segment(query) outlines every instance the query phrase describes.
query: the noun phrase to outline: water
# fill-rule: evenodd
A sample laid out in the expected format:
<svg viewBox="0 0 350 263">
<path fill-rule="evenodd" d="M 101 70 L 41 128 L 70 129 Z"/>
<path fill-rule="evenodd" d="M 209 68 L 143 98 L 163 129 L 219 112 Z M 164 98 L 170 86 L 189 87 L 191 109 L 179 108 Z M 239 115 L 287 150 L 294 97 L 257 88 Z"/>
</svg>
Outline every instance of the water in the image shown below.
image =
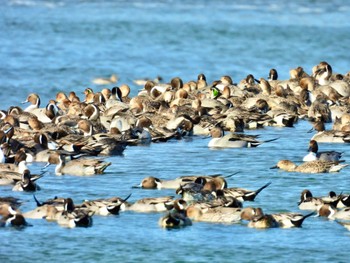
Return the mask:
<svg viewBox="0 0 350 263">
<path fill-rule="evenodd" d="M 92 78 L 117 73 L 120 83 L 130 84 L 133 96 L 140 87 L 132 83 L 134 79 L 161 76 L 166 82 L 177 75 L 185 81 L 195 79 L 199 73 L 205 73 L 209 82 L 228 74 L 237 82 L 252 72 L 256 78 L 266 77 L 270 68 L 277 68 L 281 79 L 289 78 L 289 70 L 301 65 L 308 73 L 313 66 L 324 60 L 331 64 L 335 72 L 344 73 L 349 71 L 350 4 L 340 1 L 234 1 L 103 1 L 62 1 L 2 0 L 0 8 L 0 109 L 6 109 L 12 105 L 20 105 L 30 92 L 40 93 L 43 105 L 59 91 L 75 90 L 79 95 L 87 86 L 97 90 L 102 88 L 92 84 Z M 157 222 L 161 215 L 125 212 L 118 216 L 94 217 L 94 226 L 86 229 L 65 229 L 42 220 L 30 220 L 33 226 L 20 231 L 8 228 L 1 229 L 0 262 L 62 261 L 79 262 L 151 262 L 155 261 L 166 262 L 246 262 L 265 261 L 347 262 L 349 254 L 343 245 L 349 243 L 349 232 L 335 222 L 313 217 L 306 219 L 301 229 L 270 229 L 261 231 L 247 228 L 244 224 L 229 225 L 197 223 L 187 228 L 167 231 L 158 227 Z M 263 139 L 279 137 L 277 141 L 271 142 L 254 149 L 235 149 L 211 150 L 206 147 L 208 139 L 198 138 L 151 145 L 147 147 L 128 147 L 122 156 L 106 158 L 114 163 L 104 175 L 85 178 L 69 176 L 56 177 L 52 169 L 38 182 L 43 189 L 36 194 L 40 200 L 60 196 L 71 197 L 76 201 L 132 194 L 131 201 L 150 196 L 175 195 L 172 190 L 152 191 L 131 189 L 132 185 L 139 184 L 142 178 L 151 175 L 166 179 L 184 175 L 240 172 L 228 180 L 228 185 L 256 189 L 271 181 L 271 185 L 259 194 L 255 202 L 244 205 L 260 206 L 268 213 L 283 211 L 298 211 L 297 203 L 301 191 L 307 187 L 316 195 L 325 195 L 331 190 L 348 193 L 347 168 L 337 174 L 307 175 L 289 173 L 268 169 L 282 159 L 300 161 L 306 150 L 311 134 L 307 133 L 311 126 L 309 122 L 301 121 L 293 128 L 267 128 L 246 133 L 260 134 Z M 35 207 L 31 193 L 13 193 L 9 187 L 1 187 L 0 196 L 12 195 L 24 199 L 23 212 Z M 321 144 L 321 150 L 334 149 L 345 152 L 344 159 L 348 158 L 348 144 Z M 30 167 L 33 173 L 39 172 L 42 165 L 34 164 Z"/>
</svg>

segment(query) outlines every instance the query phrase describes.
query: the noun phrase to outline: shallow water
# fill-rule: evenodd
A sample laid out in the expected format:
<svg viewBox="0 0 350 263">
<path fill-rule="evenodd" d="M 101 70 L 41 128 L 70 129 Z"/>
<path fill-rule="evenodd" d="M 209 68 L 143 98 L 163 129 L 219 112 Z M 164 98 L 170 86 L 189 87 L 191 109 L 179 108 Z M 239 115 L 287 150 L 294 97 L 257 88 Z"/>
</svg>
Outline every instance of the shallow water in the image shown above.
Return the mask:
<svg viewBox="0 0 350 263">
<path fill-rule="evenodd" d="M 0 20 L 0 89 L 1 110 L 21 103 L 31 91 L 40 94 L 44 106 L 60 90 L 81 92 L 88 86 L 96 90 L 101 88 L 90 83 L 94 77 L 105 76 L 115 73 L 120 77 L 120 83 L 130 84 L 134 95 L 139 88 L 131 82 L 137 78 L 162 76 L 166 82 L 178 75 L 185 81 L 195 79 L 199 73 L 205 73 L 209 82 L 229 73 L 237 82 L 251 72 L 257 78 L 266 77 L 270 68 L 277 68 L 281 79 L 289 78 L 289 69 L 301 66 L 308 72 L 322 60 L 329 61 L 335 72 L 344 73 L 349 72 L 350 20 L 350 5 L 339 1 L 252 1 L 248 4 L 243 1 L 172 1 L 47 1 L 16 0 L 2 2 Z M 184 229 L 164 230 L 157 225 L 160 214 L 141 214 L 126 212 L 118 216 L 94 217 L 94 225 L 90 228 L 65 229 L 42 220 L 29 220 L 33 226 L 20 230 L 1 228 L 0 262 L 66 261 L 75 262 L 150 262 L 155 261 L 170 262 L 253 262 L 258 261 L 281 262 L 326 262 L 348 262 L 349 253 L 343 246 L 349 243 L 349 232 L 335 222 L 313 217 L 306 219 L 301 229 L 277 229 L 261 230 L 249 229 L 243 224 L 230 225 L 197 223 Z M 301 120 L 294 128 L 266 128 L 245 133 L 260 134 L 262 139 L 280 138 L 276 141 L 264 144 L 257 148 L 212 150 L 207 148 L 208 140 L 201 137 L 141 147 L 128 147 L 122 156 L 106 158 L 113 162 L 104 175 L 91 177 L 55 176 L 51 166 L 46 175 L 38 182 L 42 189 L 37 195 L 39 200 L 60 196 L 71 197 L 77 203 L 83 200 L 116 196 L 125 197 L 132 192 L 131 201 L 150 196 L 175 195 L 172 190 L 147 190 L 131 189 L 143 178 L 150 175 L 166 179 L 189 174 L 240 173 L 228 179 L 228 185 L 256 189 L 268 182 L 273 183 L 260 193 L 255 202 L 244 205 L 260 206 L 268 213 L 280 211 L 298 211 L 297 203 L 302 190 L 308 188 L 316 195 L 325 195 L 331 190 L 349 193 L 348 167 L 336 174 L 294 174 L 268 169 L 283 158 L 301 162 L 312 134 L 307 133 L 312 124 Z M 10 187 L 0 187 L 0 196 L 12 195 L 26 201 L 22 208 L 23 212 L 35 207 L 32 194 L 11 192 Z M 344 152 L 344 160 L 348 158 L 349 144 L 320 144 L 322 150 L 333 149 Z M 39 172 L 43 165 L 34 163 L 30 168 L 33 174 Z"/>
</svg>

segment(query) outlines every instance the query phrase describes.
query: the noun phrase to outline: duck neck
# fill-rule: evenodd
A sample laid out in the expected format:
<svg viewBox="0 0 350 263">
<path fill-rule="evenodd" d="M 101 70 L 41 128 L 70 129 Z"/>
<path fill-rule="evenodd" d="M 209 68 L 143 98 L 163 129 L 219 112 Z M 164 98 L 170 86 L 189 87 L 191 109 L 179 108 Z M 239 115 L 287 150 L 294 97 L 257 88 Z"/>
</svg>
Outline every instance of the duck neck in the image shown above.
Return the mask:
<svg viewBox="0 0 350 263">
<path fill-rule="evenodd" d="M 56 175 L 62 175 L 62 169 L 64 165 L 64 162 L 61 156 L 59 158 L 59 162 L 56 166 L 55 171 Z"/>
</svg>

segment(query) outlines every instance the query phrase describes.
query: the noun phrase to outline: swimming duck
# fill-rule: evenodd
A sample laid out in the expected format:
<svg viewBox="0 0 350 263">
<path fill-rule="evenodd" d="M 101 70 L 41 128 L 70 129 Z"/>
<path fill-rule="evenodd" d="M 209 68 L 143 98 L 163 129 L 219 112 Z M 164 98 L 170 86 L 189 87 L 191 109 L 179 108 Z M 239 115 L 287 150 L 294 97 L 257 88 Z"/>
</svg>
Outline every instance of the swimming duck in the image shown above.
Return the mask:
<svg viewBox="0 0 350 263">
<path fill-rule="evenodd" d="M 39 179 L 43 176 L 44 173 L 38 174 L 30 174 L 29 168 L 25 168 L 22 173 L 10 171 L 0 171 L 0 185 L 18 184 L 22 184 L 26 185 L 28 184 L 29 189 L 30 189 L 35 185 L 35 181 Z M 29 178 L 29 181 L 26 180 Z M 27 183 L 24 183 L 25 180 Z"/>
<path fill-rule="evenodd" d="M 35 183 L 35 180 L 40 179 L 38 178 L 32 179 L 31 175 L 29 170 L 25 170 L 22 175 L 21 178 L 21 180 L 17 182 L 16 183 L 12 190 L 14 191 L 18 191 L 33 192 L 39 190 L 40 190 L 40 186 Z"/>
<path fill-rule="evenodd" d="M 117 75 L 113 74 L 111 76 L 107 78 L 101 77 L 96 78 L 92 80 L 93 83 L 97 85 L 107 85 L 115 83 L 119 80 L 118 79 Z"/>
<path fill-rule="evenodd" d="M 131 195 L 131 194 L 124 199 L 123 199 L 116 197 L 106 199 L 88 200 L 84 201 L 81 206 L 81 207 L 85 207 L 90 211 L 91 211 L 96 215 L 106 216 L 109 215 L 118 215 L 120 210 L 122 206 L 125 206 L 125 203 Z"/>
<path fill-rule="evenodd" d="M 242 202 L 247 201 L 254 201 L 256 197 L 260 192 L 271 184 L 271 182 L 269 182 L 258 189 L 256 190 L 250 190 L 242 188 L 226 188 L 222 189 L 223 195 L 226 197 L 233 197 Z"/>
<path fill-rule="evenodd" d="M 255 211 L 255 216 L 249 221 L 248 226 L 248 227 L 253 228 L 262 229 L 279 227 L 279 225 L 275 218 L 272 215 L 268 214 L 264 214 L 261 208 L 256 208 Z"/>
<path fill-rule="evenodd" d="M 303 161 L 306 162 L 318 160 L 325 161 L 337 162 L 340 160 L 342 153 L 343 152 L 332 151 L 328 151 L 318 152 L 318 144 L 316 140 L 310 140 L 309 144 L 309 148 L 308 150 L 309 152 L 310 153 L 305 156 L 304 155 Z"/>
<path fill-rule="evenodd" d="M 348 142 L 350 137 L 350 133 L 348 132 L 339 131 L 331 130 L 326 130 L 325 128 L 324 121 L 322 120 L 318 120 L 313 124 L 313 128 L 308 132 L 315 130 L 318 132 L 310 139 L 318 142 L 327 143 L 341 143 Z"/>
<path fill-rule="evenodd" d="M 29 226 L 22 214 L 17 210 L 12 207 L 11 205 L 7 204 L 1 204 L 0 207 L 0 215 L 4 216 L 0 219 L 0 225 L 1 227 L 10 226 L 18 227 Z"/>
<path fill-rule="evenodd" d="M 186 213 L 187 203 L 185 200 L 181 199 L 176 199 L 174 202 L 173 207 L 166 215 L 162 216 L 159 220 L 159 225 L 164 228 L 174 228 L 187 226 L 192 225 L 192 221 L 187 217 Z"/>
<path fill-rule="evenodd" d="M 203 190 L 203 186 L 205 185 L 206 181 L 203 177 L 198 177 L 194 182 L 190 182 L 182 185 L 177 189 L 176 190 L 176 194 L 181 195 L 182 199 L 189 203 L 200 201 L 211 201 L 215 199 L 216 199 L 216 195 L 215 190 L 213 191 Z"/>
<path fill-rule="evenodd" d="M 60 216 L 58 217 L 57 222 L 60 226 L 65 227 L 71 228 L 78 227 L 88 227 L 92 226 L 92 222 L 93 222 L 92 218 L 93 212 L 88 211 L 87 209 L 81 208 L 77 209 L 74 204 L 72 199 L 70 198 L 66 198 L 64 204 L 64 210 Z"/>
<path fill-rule="evenodd" d="M 274 169 L 278 168 L 285 171 L 289 172 L 310 173 L 323 173 L 338 172 L 345 167 L 349 165 L 347 164 L 341 164 L 338 162 L 325 161 L 317 160 L 313 161 L 305 162 L 299 165 L 299 166 L 289 160 L 280 160 L 277 164 L 277 165 L 270 168 L 270 169 Z"/>
<path fill-rule="evenodd" d="M 317 212 L 318 210 L 318 216 L 325 217 L 326 217 L 329 219 L 336 220 L 334 219 L 341 220 L 350 220 L 350 207 L 346 207 L 337 211 L 336 207 L 331 204 L 323 204 L 322 206 L 318 207 Z"/>
<path fill-rule="evenodd" d="M 202 203 L 197 204 L 193 204 L 187 207 L 186 211 L 186 215 L 193 221 L 201 222 L 222 223 L 236 223 L 240 221 L 241 217 L 240 217 L 242 209 L 240 208 L 235 208 L 216 206 L 211 206 L 210 204 Z"/>
<path fill-rule="evenodd" d="M 151 176 L 145 178 L 141 181 L 140 185 L 134 186 L 134 188 L 155 189 L 177 189 L 182 185 L 199 180 L 198 178 L 202 178 L 205 182 L 206 183 L 211 181 L 215 182 L 217 181 L 227 185 L 225 178 L 227 178 L 233 175 L 235 175 L 234 174 L 223 177 L 222 176 L 218 174 L 219 175 L 212 175 L 208 176 L 202 175 L 194 176 L 196 175 L 190 176 L 182 176 L 175 179 L 169 180 L 165 180 L 161 179 Z"/>
<path fill-rule="evenodd" d="M 164 212 L 168 210 L 168 204 L 172 203 L 174 200 L 173 201 L 173 196 L 166 196 L 162 197 L 153 197 L 143 198 L 133 203 L 125 203 L 125 208 L 122 207 L 122 210 L 125 209 L 125 211 L 130 211 L 143 213 L 156 212 Z"/>
<path fill-rule="evenodd" d="M 36 207 L 32 210 L 23 213 L 24 218 L 37 219 L 45 219 L 48 221 L 57 221 L 60 216 L 61 216 L 63 211 L 64 211 L 65 205 L 65 198 L 60 198 L 56 197 L 52 199 L 49 199 L 43 202 L 39 202 L 35 195 L 33 195 L 34 199 L 36 203 Z"/>
<path fill-rule="evenodd" d="M 280 228 L 290 228 L 297 227 L 301 227 L 304 220 L 309 217 L 315 214 L 314 212 L 305 215 L 298 213 L 293 213 L 287 212 L 283 213 L 271 214 L 271 215 L 277 222 Z"/>
<path fill-rule="evenodd" d="M 223 148 L 237 148 L 256 147 L 262 144 L 262 143 L 269 142 L 277 140 L 277 138 L 269 140 L 261 141 L 256 140 L 257 136 L 258 135 L 250 135 L 238 134 L 230 133 L 226 135 L 224 135 L 224 131 L 220 128 L 218 127 L 214 127 L 210 132 L 212 138 L 209 142 L 208 147 Z"/>
<path fill-rule="evenodd" d="M 327 197 L 314 197 L 309 189 L 304 189 L 301 193 L 300 197 L 300 201 L 298 203 L 299 209 L 304 210 L 311 210 L 315 211 L 324 204 L 331 204 L 336 206 L 339 200 L 339 197 L 333 195 L 335 194 L 332 190 Z"/>
<path fill-rule="evenodd" d="M 48 163 L 45 167 L 51 164 L 56 164 L 55 171 L 56 175 L 68 174 L 73 175 L 89 175 L 102 174 L 107 167 L 111 165 L 111 162 L 104 162 L 103 160 L 91 159 L 77 159 L 66 162 L 64 156 L 58 152 L 54 152 L 50 154 Z"/>
</svg>

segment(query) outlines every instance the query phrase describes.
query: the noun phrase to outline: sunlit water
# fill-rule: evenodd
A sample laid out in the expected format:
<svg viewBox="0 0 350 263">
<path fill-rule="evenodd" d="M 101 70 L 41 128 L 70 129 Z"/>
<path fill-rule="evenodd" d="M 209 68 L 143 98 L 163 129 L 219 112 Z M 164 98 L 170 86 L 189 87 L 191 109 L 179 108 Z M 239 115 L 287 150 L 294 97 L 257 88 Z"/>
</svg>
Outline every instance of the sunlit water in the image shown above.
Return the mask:
<svg viewBox="0 0 350 263">
<path fill-rule="evenodd" d="M 185 81 L 195 79 L 199 73 L 205 73 L 210 82 L 228 73 L 237 82 L 251 72 L 257 78 L 266 77 L 270 68 L 275 67 L 282 79 L 288 78 L 290 69 L 301 66 L 309 73 L 313 65 L 325 60 L 332 64 L 334 72 L 345 73 L 349 71 L 350 21 L 350 5 L 339 1 L 248 1 L 198 1 L 46 1 L 1 1 L 0 14 L 0 91 L 1 110 L 21 103 L 31 91 L 40 94 L 43 105 L 59 91 L 77 90 L 79 94 L 88 86 L 96 90 L 102 89 L 90 83 L 94 77 L 105 76 L 115 73 L 120 77 L 119 83 L 128 83 L 135 95 L 140 87 L 133 85 L 133 79 L 162 76 L 166 82 L 178 75 Z M 301 262 L 347 262 L 349 255 L 345 245 L 349 243 L 349 232 L 335 222 L 313 217 L 306 219 L 301 229 L 279 229 L 259 230 L 247 228 L 245 224 L 230 225 L 198 223 L 184 229 L 162 230 L 157 223 L 162 214 L 141 214 L 126 212 L 117 216 L 95 217 L 92 228 L 65 229 L 43 220 L 29 220 L 33 226 L 19 231 L 11 228 L 1 229 L 0 262 L 33 262 L 38 261 L 69 262 L 237 262 Z M 283 158 L 299 162 L 305 154 L 311 134 L 307 133 L 312 124 L 301 120 L 294 128 L 268 128 L 246 132 L 250 134 L 260 134 L 261 139 L 280 138 L 275 141 L 250 149 L 235 149 L 213 150 L 207 148 L 209 139 L 199 137 L 141 147 L 128 147 L 122 156 L 106 158 L 113 163 L 104 175 L 91 177 L 55 176 L 52 166 L 38 183 L 42 189 L 37 195 L 39 201 L 56 196 L 71 197 L 78 203 L 84 200 L 116 196 L 125 197 L 131 193 L 130 201 L 149 196 L 175 195 L 173 190 L 147 190 L 131 189 L 143 178 L 150 175 L 166 179 L 188 174 L 240 173 L 228 179 L 228 185 L 256 189 L 268 182 L 273 183 L 260 193 L 255 202 L 244 205 L 260 206 L 268 213 L 283 211 L 298 211 L 297 203 L 302 190 L 308 188 L 316 195 L 325 195 L 330 191 L 349 193 L 348 167 L 336 174 L 294 174 L 268 169 Z M 11 187 L 1 187 L 0 196 L 15 196 L 25 201 L 22 212 L 34 208 L 35 204 L 31 194 L 11 192 Z M 348 144 L 320 144 L 322 150 L 332 149 L 344 151 L 344 159 L 348 158 Z M 33 174 L 41 171 L 42 164 L 33 164 L 30 168 Z"/>
</svg>

